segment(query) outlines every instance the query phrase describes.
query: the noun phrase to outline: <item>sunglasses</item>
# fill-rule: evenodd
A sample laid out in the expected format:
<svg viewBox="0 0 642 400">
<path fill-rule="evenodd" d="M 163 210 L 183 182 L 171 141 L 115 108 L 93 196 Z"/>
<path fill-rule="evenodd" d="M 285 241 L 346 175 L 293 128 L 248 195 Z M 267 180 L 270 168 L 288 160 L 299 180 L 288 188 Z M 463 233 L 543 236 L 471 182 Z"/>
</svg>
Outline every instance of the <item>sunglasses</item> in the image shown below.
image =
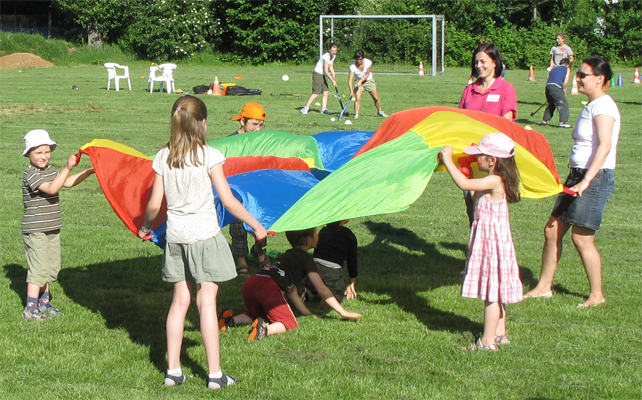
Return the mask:
<svg viewBox="0 0 642 400">
<path fill-rule="evenodd" d="M 576 77 L 582 79 L 586 78 L 588 76 L 595 76 L 595 74 L 586 73 L 579 71 L 576 73 Z"/>
</svg>

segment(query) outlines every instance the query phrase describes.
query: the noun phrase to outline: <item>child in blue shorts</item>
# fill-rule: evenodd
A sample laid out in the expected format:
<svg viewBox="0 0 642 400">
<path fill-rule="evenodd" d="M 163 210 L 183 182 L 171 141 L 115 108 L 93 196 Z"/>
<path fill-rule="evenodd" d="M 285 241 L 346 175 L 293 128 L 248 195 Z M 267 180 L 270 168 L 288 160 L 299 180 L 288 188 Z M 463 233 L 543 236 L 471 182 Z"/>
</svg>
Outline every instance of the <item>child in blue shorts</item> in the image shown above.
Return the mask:
<svg viewBox="0 0 642 400">
<path fill-rule="evenodd" d="M 51 305 L 49 283 L 56 280 L 61 267 L 60 250 L 60 232 L 62 222 L 58 192 L 63 187 L 73 187 L 95 172 L 92 167 L 70 177 L 69 174 L 78 162 L 75 155 L 70 156 L 65 167 L 60 171 L 49 164 L 51 156 L 57 145 L 50 137 L 47 131 L 39 129 L 29 131 L 24 138 L 25 148 L 23 155 L 29 158 L 30 162 L 24 169 L 22 189 L 24 208 L 24 215 L 21 223 L 26 256 L 29 269 L 27 275 L 27 299 L 21 318 L 32 321 L 41 321 L 51 317 L 63 315 L 60 311 Z"/>
</svg>

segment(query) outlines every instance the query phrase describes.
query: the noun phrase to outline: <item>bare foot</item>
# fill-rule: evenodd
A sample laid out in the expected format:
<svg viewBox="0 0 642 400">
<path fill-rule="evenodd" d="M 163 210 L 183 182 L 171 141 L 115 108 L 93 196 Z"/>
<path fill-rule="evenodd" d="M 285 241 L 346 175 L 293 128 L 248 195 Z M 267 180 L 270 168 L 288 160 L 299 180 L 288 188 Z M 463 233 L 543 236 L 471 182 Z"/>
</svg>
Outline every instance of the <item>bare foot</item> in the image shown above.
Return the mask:
<svg viewBox="0 0 642 400">
<path fill-rule="evenodd" d="M 590 295 L 586 302 L 582 303 L 583 304 L 578 304 L 578 308 L 582 308 L 596 306 L 605 303 L 606 299 L 602 296 L 594 295 Z"/>
<path fill-rule="evenodd" d="M 522 297 L 527 298 L 536 298 L 540 297 L 547 298 L 552 298 L 553 296 L 552 290 L 549 289 L 548 291 L 535 288 L 527 293 Z"/>
</svg>

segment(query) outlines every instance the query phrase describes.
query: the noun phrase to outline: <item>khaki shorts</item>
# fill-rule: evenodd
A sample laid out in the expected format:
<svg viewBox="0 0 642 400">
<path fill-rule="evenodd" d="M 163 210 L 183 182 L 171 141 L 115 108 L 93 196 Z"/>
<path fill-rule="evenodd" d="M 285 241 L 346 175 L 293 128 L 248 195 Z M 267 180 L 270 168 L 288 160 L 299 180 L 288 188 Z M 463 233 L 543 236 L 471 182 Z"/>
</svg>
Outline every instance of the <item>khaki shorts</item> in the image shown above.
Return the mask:
<svg viewBox="0 0 642 400">
<path fill-rule="evenodd" d="M 364 82 L 361 87 L 355 87 L 355 91 L 358 90 L 363 90 L 367 92 L 371 92 L 375 90 L 376 90 L 376 85 L 374 80 L 369 80 L 365 82 Z"/>
<path fill-rule="evenodd" d="M 197 283 L 210 282 L 222 282 L 231 280 L 237 276 L 234 261 L 229 246 L 221 232 L 212 238 L 189 244 L 166 243 L 163 261 L 163 281 L 174 283 L 192 279 Z"/>
<path fill-rule="evenodd" d="M 28 270 L 26 282 L 33 284 L 39 287 L 44 287 L 47 283 L 56 281 L 59 272 L 61 268 L 61 260 L 60 229 L 54 231 L 23 234 Z"/>
<path fill-rule="evenodd" d="M 316 73 L 318 72 L 313 72 L 313 85 L 312 90 L 314 94 L 321 94 L 324 92 L 329 91 L 326 76 L 322 74 Z"/>
</svg>

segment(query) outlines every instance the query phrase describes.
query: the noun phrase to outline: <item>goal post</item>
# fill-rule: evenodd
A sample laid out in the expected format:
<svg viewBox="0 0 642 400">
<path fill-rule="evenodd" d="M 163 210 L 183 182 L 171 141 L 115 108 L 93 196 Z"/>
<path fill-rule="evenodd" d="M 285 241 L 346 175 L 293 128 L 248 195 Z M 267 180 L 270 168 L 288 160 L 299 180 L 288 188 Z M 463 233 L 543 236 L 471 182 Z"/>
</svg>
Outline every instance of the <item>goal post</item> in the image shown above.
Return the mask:
<svg viewBox="0 0 642 400">
<path fill-rule="evenodd" d="M 346 74 L 355 51 L 359 49 L 363 50 L 366 56 L 374 61 L 376 66 L 374 70 L 376 74 L 395 74 L 404 75 L 417 74 L 419 64 L 423 61 L 425 75 L 444 75 L 444 57 L 445 19 L 443 15 L 319 15 L 319 50 L 320 56 L 327 51 L 327 44 L 336 43 L 339 47 L 339 53 L 335 62 L 335 72 Z"/>
</svg>

